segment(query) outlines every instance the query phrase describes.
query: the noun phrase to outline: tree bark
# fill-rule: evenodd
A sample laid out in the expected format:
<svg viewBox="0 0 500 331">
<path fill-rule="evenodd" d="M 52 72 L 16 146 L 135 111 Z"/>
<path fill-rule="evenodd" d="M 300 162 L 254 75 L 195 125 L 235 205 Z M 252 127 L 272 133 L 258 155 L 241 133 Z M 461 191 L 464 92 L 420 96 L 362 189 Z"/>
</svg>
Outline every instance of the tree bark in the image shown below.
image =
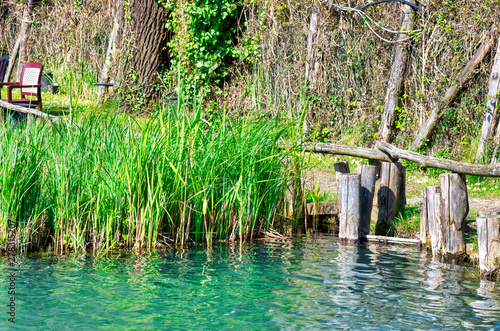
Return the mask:
<svg viewBox="0 0 500 331">
<path fill-rule="evenodd" d="M 433 108 L 431 113 L 426 122 L 420 130 L 418 134 L 410 148 L 410 150 L 422 147 L 431 136 L 438 122 L 442 115 L 442 111 L 451 105 L 453 101 L 457 98 L 461 89 L 471 78 L 474 70 L 483 60 L 493 45 L 494 43 L 496 33 L 492 30 L 489 37 L 486 41 L 483 42 L 481 46 L 476 52 L 473 57 L 459 75 L 456 83 L 451 86 L 445 95 L 440 101 L 437 106 Z"/>
<path fill-rule="evenodd" d="M 379 150 L 389 154 L 394 159 L 405 159 L 419 164 L 425 168 L 435 168 L 447 170 L 458 173 L 470 175 L 490 177 L 500 177 L 500 166 L 472 164 L 445 159 L 441 159 L 433 157 L 425 156 L 415 152 L 399 149 L 388 143 L 377 141 L 376 146 Z"/>
<path fill-rule="evenodd" d="M 4 83 L 5 83 L 9 82 L 9 78 L 11 74 L 15 61 L 15 60 L 17 57 L 18 52 L 20 43 L 20 38 L 17 38 L 16 42 L 11 53 L 9 57 L 9 61 L 4 77 Z"/>
<path fill-rule="evenodd" d="M 394 53 L 392 66 L 384 103 L 384 111 L 382 116 L 378 134 L 379 139 L 389 142 L 392 134 L 392 129 L 394 124 L 396 109 L 398 105 L 402 87 L 405 72 L 409 62 L 409 46 L 408 33 L 413 29 L 414 15 L 412 8 L 407 5 L 402 5 L 402 19 L 401 30 L 398 34 L 396 43 L 394 49 Z"/>
<path fill-rule="evenodd" d="M 497 49 L 495 57 L 493 63 L 492 71 L 490 77 L 489 86 L 489 90 L 487 98 L 487 105 L 488 107 L 484 116 L 483 124 L 480 139 L 476 156 L 476 162 L 480 161 L 485 158 L 484 152 L 485 146 L 488 142 L 492 134 L 491 132 L 493 128 L 493 121 L 496 111 L 498 97 L 498 93 L 500 86 L 500 41 L 497 41 Z M 496 159 L 496 153 L 494 153 L 492 157 Z M 495 145 L 495 152 L 498 147 Z"/>
<path fill-rule="evenodd" d="M 154 82 L 156 81 L 158 72 L 167 57 L 163 49 L 166 39 L 166 30 L 165 28 L 166 16 L 164 9 L 156 0 L 132 0 L 131 4 L 125 13 L 125 16 L 130 15 L 130 19 L 125 19 L 125 27 L 123 39 L 129 43 L 122 48 L 121 57 L 124 61 L 123 72 L 120 76 L 118 84 L 124 94 L 135 96 L 133 102 L 138 103 L 139 101 L 145 105 L 151 101 L 154 96 Z"/>
<path fill-rule="evenodd" d="M 18 70 L 16 78 L 18 82 L 19 81 L 22 68 L 23 59 L 25 51 L 26 46 L 26 36 L 29 36 L 30 25 L 28 24 L 32 7 L 33 0 L 29 0 L 27 4 L 24 6 L 22 15 L 21 24 L 20 30 L 18 34 L 12 51 L 9 57 L 9 62 L 5 74 L 4 78 L 4 82 L 8 82 L 15 62 L 19 53 Z"/>
<path fill-rule="evenodd" d="M 112 31 L 111 33 L 105 60 L 101 74 L 100 82 L 105 83 L 109 82 L 110 74 L 109 72 L 111 67 L 117 60 L 117 55 L 121 42 L 120 34 L 122 29 L 123 15 L 123 0 L 117 0 L 117 7 Z M 106 89 L 106 86 L 99 86 L 98 91 L 97 100 L 98 104 L 100 102 Z"/>
<path fill-rule="evenodd" d="M 484 165 L 474 164 L 426 156 L 420 154 L 415 152 L 399 149 L 389 143 L 378 141 L 376 143 L 376 149 L 365 148 L 331 144 L 323 143 L 305 144 L 304 151 L 308 152 L 341 155 L 346 155 L 375 160 L 390 162 L 396 161 L 399 159 L 405 159 L 419 164 L 425 168 L 433 168 L 442 169 L 463 174 L 488 177 L 500 177 L 500 165 Z"/>
<path fill-rule="evenodd" d="M 311 15 L 309 32 L 308 37 L 308 43 L 306 63 L 306 71 L 305 75 L 307 80 L 311 83 L 311 86 L 315 85 L 312 80 L 315 76 L 314 71 L 315 67 L 313 62 L 311 71 L 311 62 L 314 57 L 315 59 L 314 52 L 314 44 L 316 43 L 317 39 L 318 15 L 318 13 L 314 11 Z"/>
<path fill-rule="evenodd" d="M 21 25 L 21 28 L 19 36 L 20 42 L 19 47 L 19 51 L 17 71 L 17 81 L 20 81 L 23 66 L 27 61 L 27 53 L 26 49 L 28 48 L 30 36 L 31 26 L 30 22 L 29 22 L 33 5 L 33 0 L 29 0 L 25 6 L 23 13 L 23 17 Z"/>
<path fill-rule="evenodd" d="M 304 151 L 308 152 L 328 154 L 341 155 L 346 155 L 369 159 L 391 162 L 391 158 L 387 154 L 376 149 L 367 148 L 350 146 L 342 145 L 338 145 L 326 143 L 306 143 L 304 146 Z"/>
</svg>

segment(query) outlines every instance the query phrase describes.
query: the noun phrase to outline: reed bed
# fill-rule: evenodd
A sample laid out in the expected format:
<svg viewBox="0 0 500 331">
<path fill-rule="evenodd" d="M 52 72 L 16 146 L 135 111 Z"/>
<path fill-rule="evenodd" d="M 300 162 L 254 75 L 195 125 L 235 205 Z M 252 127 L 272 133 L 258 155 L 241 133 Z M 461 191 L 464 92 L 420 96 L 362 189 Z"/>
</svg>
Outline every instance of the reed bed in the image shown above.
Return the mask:
<svg viewBox="0 0 500 331">
<path fill-rule="evenodd" d="M 19 251 L 47 250 L 58 253 L 70 251 L 93 251 L 101 254 L 116 248 L 148 249 L 171 244 L 184 244 L 188 242 L 203 242 L 209 245 L 215 240 L 250 240 L 262 229 L 296 227 L 298 222 L 286 214 L 290 207 L 286 196 L 295 182 L 301 183 L 295 167 L 286 164 L 296 159 L 292 152 L 279 147 L 281 138 L 289 137 L 290 127 L 277 120 L 245 118 L 234 122 L 224 116 L 211 124 L 203 120 L 200 107 L 195 105 L 189 112 L 181 100 L 177 108 L 165 109 L 148 118 L 137 119 L 120 115 L 92 113 L 82 117 L 79 121 L 55 123 L 39 122 L 14 126 L 4 123 L 0 128 L 0 243 L 4 248 L 8 240 L 8 221 L 14 221 L 17 229 L 15 241 Z"/>
</svg>

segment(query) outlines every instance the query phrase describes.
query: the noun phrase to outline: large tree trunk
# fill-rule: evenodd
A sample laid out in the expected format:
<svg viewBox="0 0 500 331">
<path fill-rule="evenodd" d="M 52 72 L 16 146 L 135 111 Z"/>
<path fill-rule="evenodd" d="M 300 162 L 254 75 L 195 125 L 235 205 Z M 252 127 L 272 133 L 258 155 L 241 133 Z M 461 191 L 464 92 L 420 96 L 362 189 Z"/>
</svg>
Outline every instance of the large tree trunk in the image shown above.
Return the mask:
<svg viewBox="0 0 500 331">
<path fill-rule="evenodd" d="M 166 40 L 166 30 L 165 28 L 166 16 L 164 9 L 156 0 L 132 0 L 130 7 L 124 12 L 125 16 L 130 15 L 130 19 L 125 19 L 125 29 L 122 52 L 121 52 L 124 63 L 123 72 L 118 78 L 118 85 L 121 90 L 136 97 L 135 103 L 140 99 L 145 106 L 154 96 L 154 87 L 153 85 L 157 78 L 157 73 L 161 67 L 166 58 L 166 51 L 162 51 Z"/>
<path fill-rule="evenodd" d="M 412 8 L 407 5 L 402 5 L 402 19 L 401 30 L 398 35 L 397 39 L 398 41 L 395 45 L 392 67 L 385 98 L 384 111 L 382 116 L 378 134 L 379 139 L 389 142 L 395 118 L 395 114 L 399 99 L 403 82 L 404 75 L 409 61 L 409 43 L 408 36 L 413 27 L 414 15 Z"/>
</svg>

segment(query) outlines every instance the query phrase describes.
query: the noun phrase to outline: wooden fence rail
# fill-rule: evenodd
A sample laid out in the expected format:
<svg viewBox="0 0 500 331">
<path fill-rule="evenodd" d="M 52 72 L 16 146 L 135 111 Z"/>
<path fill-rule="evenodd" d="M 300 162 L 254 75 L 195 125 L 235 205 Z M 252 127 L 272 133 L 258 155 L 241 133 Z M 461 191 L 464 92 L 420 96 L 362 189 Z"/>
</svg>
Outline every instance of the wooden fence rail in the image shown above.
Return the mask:
<svg viewBox="0 0 500 331">
<path fill-rule="evenodd" d="M 500 177 L 500 165 L 484 165 L 474 164 L 426 156 L 411 151 L 399 149 L 391 144 L 377 140 L 376 149 L 321 143 L 306 143 L 304 150 L 308 152 L 350 156 L 389 162 L 394 162 L 399 159 L 403 159 L 414 162 L 425 168 L 435 168 L 463 174 L 488 177 Z"/>
</svg>

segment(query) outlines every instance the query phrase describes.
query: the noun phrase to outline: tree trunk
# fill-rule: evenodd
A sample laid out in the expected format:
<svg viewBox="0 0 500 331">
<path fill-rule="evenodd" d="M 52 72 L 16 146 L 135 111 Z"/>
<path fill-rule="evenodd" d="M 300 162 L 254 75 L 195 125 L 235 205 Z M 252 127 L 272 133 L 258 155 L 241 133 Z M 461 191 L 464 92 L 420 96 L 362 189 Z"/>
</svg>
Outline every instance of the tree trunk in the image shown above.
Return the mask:
<svg viewBox="0 0 500 331">
<path fill-rule="evenodd" d="M 132 0 L 130 7 L 124 12 L 126 18 L 129 14 L 131 19 L 125 19 L 124 43 L 127 42 L 122 48 L 121 57 L 124 61 L 123 72 L 120 76 L 118 84 L 124 96 L 130 95 L 134 99 L 124 100 L 129 107 L 132 102 L 136 105 L 146 105 L 151 101 L 154 96 L 154 82 L 156 81 L 158 72 L 167 57 L 166 53 L 163 49 L 166 39 L 166 30 L 165 28 L 166 16 L 164 9 L 156 0 Z"/>
<path fill-rule="evenodd" d="M 420 130 L 418 134 L 410 148 L 410 150 L 422 147 L 431 136 L 438 122 L 442 115 L 441 111 L 450 106 L 459 94 L 463 85 L 467 83 L 472 76 L 474 70 L 483 60 L 493 45 L 495 38 L 495 32 L 492 30 L 489 37 L 476 52 L 471 60 L 467 64 L 458 77 L 458 82 L 452 85 L 436 107 L 433 108 L 431 113 L 426 122 Z"/>
<path fill-rule="evenodd" d="M 33 5 L 33 0 L 29 0 L 26 5 L 23 12 L 23 16 L 19 38 L 20 39 L 19 50 L 17 73 L 17 81 L 20 81 L 23 65 L 28 61 L 27 54 L 27 50 L 29 43 L 31 27 L 31 23 L 29 23 L 30 18 Z"/>
<path fill-rule="evenodd" d="M 20 44 L 20 38 L 17 38 L 16 42 L 11 53 L 9 57 L 9 61 L 4 77 L 4 83 L 5 83 L 9 82 L 9 78 L 11 74 L 15 61 L 15 60 L 17 57 L 18 52 Z"/>
<path fill-rule="evenodd" d="M 311 15 L 309 32 L 308 39 L 308 43 L 306 63 L 306 71 L 305 75 L 307 79 L 310 83 L 312 87 L 314 84 L 312 80 L 315 78 L 315 73 L 314 75 L 315 67 L 313 62 L 311 71 L 311 61 L 315 58 L 314 51 L 314 46 L 317 40 L 318 15 L 318 13 L 314 11 Z"/>
<path fill-rule="evenodd" d="M 4 82 L 8 82 L 16 59 L 19 53 L 18 69 L 16 77 L 17 81 L 19 81 L 22 68 L 24 62 L 26 43 L 27 36 L 29 36 L 30 27 L 29 23 L 33 0 L 29 0 L 27 4 L 24 6 L 22 15 L 21 24 L 20 30 L 18 34 L 12 51 L 9 57 L 9 62 L 4 77 Z"/>
<path fill-rule="evenodd" d="M 117 60 L 117 55 L 121 42 L 120 34 L 122 29 L 123 15 L 123 0 L 118 0 L 117 5 L 116 14 L 114 20 L 113 28 L 111 33 L 107 51 L 104 64 L 101 73 L 100 83 L 105 83 L 109 82 L 110 74 L 109 72 L 111 67 Z M 106 86 L 99 86 L 97 98 L 97 103 L 100 102 L 106 89 Z"/>
<path fill-rule="evenodd" d="M 499 90 L 500 86 L 500 41 L 497 41 L 497 49 L 495 57 L 493 63 L 492 71 L 490 76 L 488 97 L 487 98 L 487 105 L 488 107 L 484 117 L 482 129 L 476 157 L 476 162 L 480 161 L 485 158 L 484 152 L 485 146 L 488 142 L 491 136 L 491 132 L 493 128 L 493 121 L 495 114 L 497 103 L 498 96 L 497 94 Z M 497 148 L 495 145 L 495 151 Z"/>
<path fill-rule="evenodd" d="M 394 123 L 396 110 L 401 92 L 404 76 L 409 60 L 409 46 L 408 33 L 413 29 L 414 14 L 412 8 L 407 5 L 402 5 L 402 19 L 401 30 L 398 35 L 397 40 L 398 41 L 395 45 L 392 67 L 385 98 L 384 110 L 379 128 L 378 137 L 384 141 L 389 141 L 392 133 L 392 128 Z"/>
</svg>

